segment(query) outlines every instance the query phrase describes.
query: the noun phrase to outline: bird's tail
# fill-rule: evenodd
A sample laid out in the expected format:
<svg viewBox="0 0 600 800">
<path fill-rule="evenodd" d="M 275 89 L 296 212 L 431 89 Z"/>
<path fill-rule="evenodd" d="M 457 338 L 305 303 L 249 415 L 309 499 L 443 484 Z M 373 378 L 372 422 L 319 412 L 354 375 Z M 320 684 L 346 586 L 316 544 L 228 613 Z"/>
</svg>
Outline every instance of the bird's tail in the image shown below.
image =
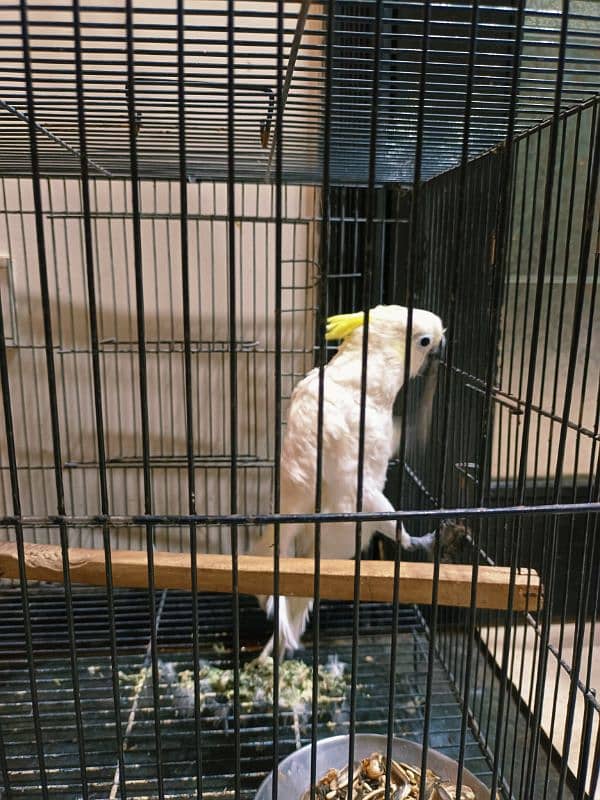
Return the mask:
<svg viewBox="0 0 600 800">
<path fill-rule="evenodd" d="M 287 597 L 279 597 L 279 655 L 282 659 L 287 653 L 291 653 L 301 647 L 301 638 L 306 628 L 313 601 L 309 598 Z M 268 617 L 272 618 L 274 613 L 275 599 L 271 596 L 266 599 L 264 607 Z M 271 637 L 260 657 L 271 656 L 275 637 Z"/>
<path fill-rule="evenodd" d="M 312 604 L 311 598 L 279 597 L 279 652 L 281 659 L 289 652 L 299 649 L 301 637 L 306 627 Z M 262 535 L 255 538 L 250 550 L 252 555 L 272 556 L 274 544 L 274 525 L 266 527 Z M 282 526 L 281 557 L 292 555 L 291 549 L 294 539 L 292 534 L 297 531 L 290 525 L 286 531 Z M 274 596 L 257 596 L 258 603 L 270 619 L 274 614 Z M 273 636 L 262 652 L 263 657 L 271 654 L 273 647 Z"/>
</svg>

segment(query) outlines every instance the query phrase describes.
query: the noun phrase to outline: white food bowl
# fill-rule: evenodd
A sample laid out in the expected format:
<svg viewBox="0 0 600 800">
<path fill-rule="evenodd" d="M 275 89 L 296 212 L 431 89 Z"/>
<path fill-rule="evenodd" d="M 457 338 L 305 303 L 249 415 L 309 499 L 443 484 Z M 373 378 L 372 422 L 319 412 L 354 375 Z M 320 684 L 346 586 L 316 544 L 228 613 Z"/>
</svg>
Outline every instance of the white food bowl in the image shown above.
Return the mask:
<svg viewBox="0 0 600 800">
<path fill-rule="evenodd" d="M 278 796 L 284 800 L 300 800 L 309 788 L 310 778 L 311 744 L 309 744 L 286 757 L 278 766 Z M 316 772 L 318 781 L 331 768 L 342 769 L 348 762 L 349 736 L 344 735 L 323 739 L 318 742 Z M 355 745 L 354 758 L 355 763 L 375 752 L 379 752 L 385 755 L 387 747 L 387 736 L 375 734 L 355 734 Z M 395 761 L 413 764 L 420 768 L 422 755 L 422 746 L 408 740 L 394 738 L 392 748 L 393 757 Z M 458 770 L 457 762 L 429 747 L 427 766 L 442 778 L 455 782 Z M 463 768 L 463 783 L 471 788 L 475 794 L 476 800 L 490 800 L 490 791 L 467 770 Z M 259 788 L 254 800 L 272 800 L 272 773 L 269 773 Z"/>
</svg>

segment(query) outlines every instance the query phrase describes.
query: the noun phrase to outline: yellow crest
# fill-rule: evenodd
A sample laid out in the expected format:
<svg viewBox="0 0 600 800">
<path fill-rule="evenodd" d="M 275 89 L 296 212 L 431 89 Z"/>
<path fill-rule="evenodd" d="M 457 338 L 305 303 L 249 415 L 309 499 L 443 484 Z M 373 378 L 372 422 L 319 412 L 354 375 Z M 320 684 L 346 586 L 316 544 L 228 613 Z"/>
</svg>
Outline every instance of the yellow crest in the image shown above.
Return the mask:
<svg viewBox="0 0 600 800">
<path fill-rule="evenodd" d="M 343 340 L 354 330 L 364 323 L 364 312 L 357 312 L 345 314 L 335 315 L 328 318 L 325 336 L 326 340 Z"/>
</svg>

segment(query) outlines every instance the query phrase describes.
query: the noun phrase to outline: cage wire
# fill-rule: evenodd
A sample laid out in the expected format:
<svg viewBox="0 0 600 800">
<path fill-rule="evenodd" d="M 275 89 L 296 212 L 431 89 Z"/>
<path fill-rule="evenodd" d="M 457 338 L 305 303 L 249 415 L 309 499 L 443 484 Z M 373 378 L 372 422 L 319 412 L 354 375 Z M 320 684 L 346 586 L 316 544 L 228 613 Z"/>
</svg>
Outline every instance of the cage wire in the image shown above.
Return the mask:
<svg viewBox="0 0 600 800">
<path fill-rule="evenodd" d="M 600 348 L 598 318 L 600 118 L 600 5 L 586 0 L 245 2 L 21 2 L 2 4 L 0 128 L 0 375 L 3 403 L 0 455 L 0 796 L 31 798 L 253 798 L 264 776 L 273 771 L 272 796 L 289 799 L 277 765 L 301 746 L 347 734 L 347 753 L 364 732 L 412 740 L 455 760 L 462 785 L 474 774 L 492 797 L 594 800 L 600 796 L 599 662 Z M 463 532 L 453 559 L 467 568 L 466 600 L 449 603 L 441 534 L 434 551 L 428 602 L 407 602 L 407 584 L 396 579 L 387 602 L 359 602 L 365 563 L 374 559 L 393 561 L 394 578 L 415 560 L 378 533 L 354 561 L 351 602 L 325 596 L 320 560 L 320 496 L 305 514 L 281 518 L 279 461 L 290 397 L 297 382 L 336 351 L 323 337 L 327 315 L 367 309 L 381 302 L 433 310 L 445 322 L 449 344 L 439 367 L 429 435 L 423 447 L 407 422 L 425 403 L 425 380 L 408 381 L 396 404 L 403 431 L 397 457 L 390 462 L 385 492 L 412 533 L 425 534 L 453 518 Z M 287 701 L 276 641 L 270 699 L 246 694 L 246 671 L 276 626 L 243 591 L 248 546 L 263 526 L 284 519 L 307 520 L 315 527 L 314 608 L 302 649 L 294 654 L 311 676 L 300 701 Z M 227 554 L 230 592 L 211 593 L 195 568 L 206 554 Z M 188 574 L 185 586 L 165 586 L 165 553 Z M 482 607 L 488 573 L 503 587 L 503 603 Z M 319 670 L 341 679 L 328 703 L 319 696 Z M 97 587 L 78 583 L 99 553 Z M 277 596 L 281 581 L 277 538 L 270 581 Z M 375 517 L 349 507 L 347 519 L 358 522 Z M 313 756 L 307 790 L 320 779 Z M 357 446 L 364 455 L 364 417 Z"/>
</svg>

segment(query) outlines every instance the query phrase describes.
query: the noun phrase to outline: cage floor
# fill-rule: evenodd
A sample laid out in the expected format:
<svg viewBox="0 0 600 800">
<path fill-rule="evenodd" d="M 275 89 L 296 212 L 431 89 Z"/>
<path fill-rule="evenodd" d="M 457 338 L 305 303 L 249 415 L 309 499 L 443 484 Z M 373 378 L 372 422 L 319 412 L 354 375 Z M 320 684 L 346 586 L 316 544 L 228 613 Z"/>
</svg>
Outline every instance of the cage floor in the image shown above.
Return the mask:
<svg viewBox="0 0 600 800">
<path fill-rule="evenodd" d="M 40 722 L 44 743 L 46 777 L 51 798 L 78 798 L 82 796 L 65 603 L 61 587 L 32 587 L 30 603 Z M 74 589 L 73 608 L 89 796 L 95 798 L 119 797 L 115 720 L 109 648 L 109 624 L 106 597 L 102 590 Z M 157 797 L 155 724 L 152 706 L 152 681 L 143 668 L 148 665 L 150 623 L 147 592 L 131 590 L 114 593 L 120 691 L 120 722 L 125 744 L 124 765 L 128 799 Z M 192 668 L 191 595 L 170 591 L 155 594 L 157 642 L 162 667 L 160 685 L 160 741 L 165 797 L 196 797 L 196 743 L 194 718 L 179 703 L 167 675 Z M 9 587 L 0 593 L 0 724 L 10 782 L 10 797 L 41 797 L 24 639 L 21 594 Z M 357 731 L 385 733 L 387 726 L 391 608 L 379 604 L 361 604 Z M 416 609 L 400 609 L 395 734 L 420 742 L 423 721 L 428 639 Z M 206 800 L 234 796 L 234 735 L 232 710 L 224 706 L 202 710 L 202 795 Z M 272 765 L 272 715 L 266 712 L 244 711 L 241 718 L 241 796 L 249 800 Z M 231 597 L 200 594 L 198 598 L 201 658 L 221 666 L 230 666 L 232 626 Z M 440 661 L 434 664 L 431 746 L 452 757 L 459 755 L 460 715 L 455 690 Z M 351 655 L 351 605 L 323 603 L 321 614 L 321 663 L 334 656 L 349 664 Z M 269 634 L 268 625 L 253 600 L 242 598 L 240 624 L 243 661 L 253 659 Z M 280 758 L 311 740 L 310 713 L 280 713 Z M 319 718 L 318 737 L 348 733 L 348 704 L 342 703 Z M 465 766 L 489 784 L 490 768 L 476 740 L 468 736 Z M 310 650 L 298 655 L 310 661 Z"/>
</svg>

